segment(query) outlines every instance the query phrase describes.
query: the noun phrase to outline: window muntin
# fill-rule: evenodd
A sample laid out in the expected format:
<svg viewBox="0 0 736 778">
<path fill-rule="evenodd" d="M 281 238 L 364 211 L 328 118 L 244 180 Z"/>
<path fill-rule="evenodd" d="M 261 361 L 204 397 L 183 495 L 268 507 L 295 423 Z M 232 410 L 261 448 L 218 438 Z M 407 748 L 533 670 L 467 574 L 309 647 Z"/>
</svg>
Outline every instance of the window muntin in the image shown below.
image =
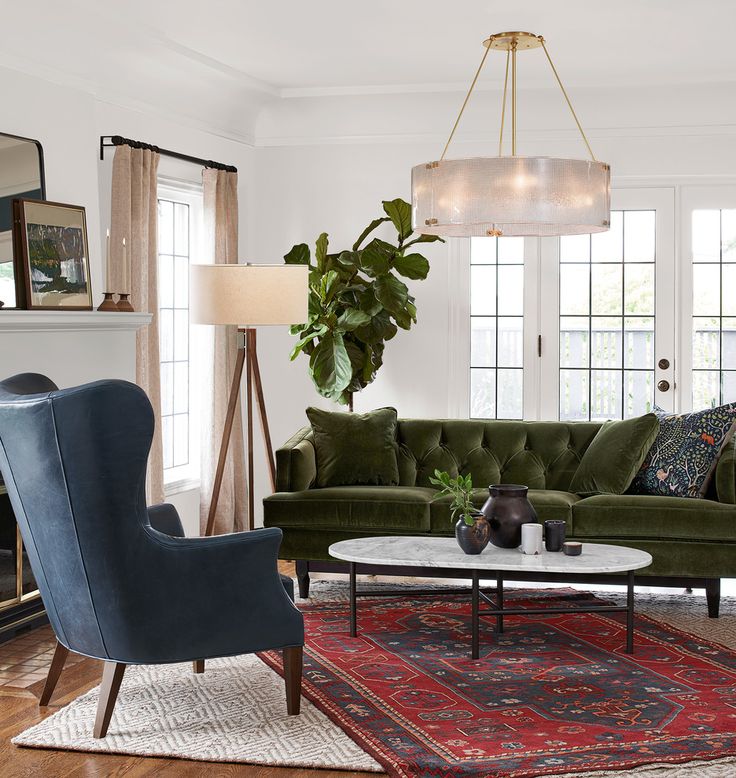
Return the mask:
<svg viewBox="0 0 736 778">
<path fill-rule="evenodd" d="M 736 209 L 693 209 L 691 226 L 692 276 L 692 406 L 695 410 L 736 401 Z"/>
<path fill-rule="evenodd" d="M 524 238 L 471 238 L 470 299 L 470 417 L 475 418 L 494 418 L 521 419 L 523 415 L 523 372 Z"/>
<path fill-rule="evenodd" d="M 652 210 L 618 210 L 611 213 L 611 229 L 606 233 L 560 237 L 559 298 L 559 418 L 570 420 L 599 420 L 611 418 L 629 418 L 652 410 L 654 399 L 655 266 L 656 250 L 656 212 Z"/>
</svg>

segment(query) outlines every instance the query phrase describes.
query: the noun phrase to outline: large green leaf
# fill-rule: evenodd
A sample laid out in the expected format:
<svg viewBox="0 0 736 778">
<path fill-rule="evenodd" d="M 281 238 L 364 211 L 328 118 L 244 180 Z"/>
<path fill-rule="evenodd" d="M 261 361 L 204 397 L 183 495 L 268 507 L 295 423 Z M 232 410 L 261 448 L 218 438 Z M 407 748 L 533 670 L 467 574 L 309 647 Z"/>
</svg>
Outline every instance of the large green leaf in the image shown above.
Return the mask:
<svg viewBox="0 0 736 778">
<path fill-rule="evenodd" d="M 413 231 L 411 221 L 411 207 L 409 203 L 400 198 L 390 201 L 383 201 L 383 208 L 388 217 L 390 218 L 402 241 L 411 235 Z"/>
<path fill-rule="evenodd" d="M 374 292 L 376 297 L 389 312 L 401 311 L 408 299 L 408 289 L 404 283 L 391 273 L 387 273 L 376 280 L 374 286 Z"/>
<path fill-rule="evenodd" d="M 337 286 L 339 281 L 339 276 L 337 272 L 333 270 L 330 270 L 322 276 L 321 281 L 319 294 L 321 299 L 326 302 L 329 302 L 334 296 L 337 290 Z"/>
<path fill-rule="evenodd" d="M 385 340 L 389 340 L 394 337 L 397 331 L 397 327 L 393 324 L 387 311 L 383 310 L 371 318 L 370 322 L 366 325 L 355 330 L 355 336 L 364 342 L 375 346 Z"/>
<path fill-rule="evenodd" d="M 357 251 L 365 238 L 382 223 L 389 221 L 389 217 L 382 217 L 373 220 L 363 231 L 359 237 L 353 245 L 353 251 Z"/>
<path fill-rule="evenodd" d="M 361 252 L 361 265 L 365 272 L 370 276 L 376 278 L 389 272 L 390 264 L 395 252 L 395 247 L 375 237 Z"/>
<path fill-rule="evenodd" d="M 316 241 L 315 252 L 315 258 L 318 269 L 324 272 L 326 268 L 327 251 L 328 243 L 328 234 L 323 232 L 319 236 Z"/>
<path fill-rule="evenodd" d="M 417 243 L 429 243 L 438 241 L 445 242 L 441 236 L 436 235 L 424 234 L 420 234 L 419 236 L 404 244 L 403 249 L 408 248 L 408 247 Z"/>
<path fill-rule="evenodd" d="M 313 380 L 318 389 L 327 396 L 339 395 L 349 384 L 352 376 L 352 368 L 350 359 L 341 334 L 337 333 L 328 333 L 320 341 L 311 355 L 310 364 Z"/>
<path fill-rule="evenodd" d="M 404 256 L 397 256 L 394 260 L 394 269 L 403 276 L 415 280 L 422 280 L 426 278 L 429 272 L 429 263 L 427 259 L 419 254 L 411 254 Z"/>
<path fill-rule="evenodd" d="M 353 251 L 342 251 L 337 257 L 338 263 L 350 269 L 355 269 L 360 267 L 361 253 L 355 250 Z"/>
<path fill-rule="evenodd" d="M 357 328 L 365 325 L 370 322 L 371 317 L 366 313 L 361 310 L 353 308 L 345 311 L 339 316 L 337 323 L 337 329 L 344 331 L 351 331 Z"/>
<path fill-rule="evenodd" d="M 308 265 L 310 260 L 310 250 L 308 244 L 298 244 L 293 246 L 291 250 L 284 256 L 285 264 L 303 264 Z"/>
<path fill-rule="evenodd" d="M 383 306 L 375 297 L 373 285 L 365 289 L 359 296 L 359 308 L 370 316 L 374 316 L 383 309 Z"/>
<path fill-rule="evenodd" d="M 322 336 L 328 331 L 328 327 L 325 325 L 321 325 L 314 329 L 309 328 L 292 350 L 290 356 L 290 360 L 294 360 L 304 348 L 305 346 L 316 338 Z"/>
</svg>

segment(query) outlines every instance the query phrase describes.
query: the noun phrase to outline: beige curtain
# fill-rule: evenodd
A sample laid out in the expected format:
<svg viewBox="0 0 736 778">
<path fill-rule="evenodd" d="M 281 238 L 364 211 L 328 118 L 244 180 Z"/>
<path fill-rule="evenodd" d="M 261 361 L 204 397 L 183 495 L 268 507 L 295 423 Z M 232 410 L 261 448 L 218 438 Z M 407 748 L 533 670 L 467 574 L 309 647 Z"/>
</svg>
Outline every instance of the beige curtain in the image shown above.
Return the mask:
<svg viewBox="0 0 736 778">
<path fill-rule="evenodd" d="M 139 330 L 136 337 L 136 382 L 147 394 L 154 409 L 155 431 L 148 462 L 147 483 L 147 500 L 150 505 L 164 500 L 161 418 L 157 270 L 158 259 L 157 236 L 157 172 L 160 155 L 149 150 L 133 149 L 128 146 L 117 146 L 114 157 L 112 175 L 111 225 L 111 291 L 131 293 L 130 300 L 136 311 L 153 313 L 153 318 L 149 326 Z M 123 262 L 123 237 L 126 242 L 127 263 Z"/>
<path fill-rule="evenodd" d="M 205 531 L 212 494 L 213 484 L 226 413 L 229 394 L 237 356 L 237 326 L 214 326 L 213 331 L 214 343 L 209 365 L 205 373 L 207 390 L 203 391 L 204 403 L 201 416 L 201 484 L 200 521 L 201 533 Z M 238 212 L 237 173 L 208 169 L 203 170 L 203 187 L 205 236 L 210 261 L 219 264 L 238 264 Z M 236 411 L 219 498 L 214 527 L 215 535 L 247 529 L 247 493 L 242 415 Z"/>
</svg>

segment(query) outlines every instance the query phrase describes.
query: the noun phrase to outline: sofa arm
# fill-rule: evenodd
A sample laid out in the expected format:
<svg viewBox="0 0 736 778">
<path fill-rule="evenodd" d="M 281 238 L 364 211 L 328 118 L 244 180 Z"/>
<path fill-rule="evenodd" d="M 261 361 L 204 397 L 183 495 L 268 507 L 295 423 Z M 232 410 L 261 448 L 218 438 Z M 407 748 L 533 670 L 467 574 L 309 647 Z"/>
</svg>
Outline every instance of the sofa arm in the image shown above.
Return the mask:
<svg viewBox="0 0 736 778">
<path fill-rule="evenodd" d="M 276 451 L 277 481 L 277 491 L 282 492 L 302 491 L 310 488 L 316 480 L 317 472 L 315 451 L 311 427 L 304 427 Z"/>
<path fill-rule="evenodd" d="M 735 434 L 727 444 L 719 458 L 715 474 L 716 489 L 718 501 L 722 503 L 736 504 L 736 436 Z"/>
<path fill-rule="evenodd" d="M 185 535 L 177 510 L 173 505 L 167 503 L 164 503 L 152 506 L 149 506 L 147 510 L 150 524 L 155 530 L 169 536 L 178 537 L 184 537 Z"/>
</svg>

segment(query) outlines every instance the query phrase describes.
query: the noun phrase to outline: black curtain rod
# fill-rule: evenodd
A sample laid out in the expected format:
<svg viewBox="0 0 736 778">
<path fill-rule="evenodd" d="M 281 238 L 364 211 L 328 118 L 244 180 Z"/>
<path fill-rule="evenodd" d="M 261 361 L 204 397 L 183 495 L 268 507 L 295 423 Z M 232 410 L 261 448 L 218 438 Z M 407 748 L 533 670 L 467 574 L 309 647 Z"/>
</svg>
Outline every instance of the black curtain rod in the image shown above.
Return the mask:
<svg viewBox="0 0 736 778">
<path fill-rule="evenodd" d="M 100 159 L 104 161 L 104 148 L 125 145 L 138 149 L 147 149 L 160 154 L 209 168 L 236 173 L 237 169 L 235 166 L 229 165 L 184 154 L 178 152 L 160 148 L 154 145 L 139 141 L 132 140 L 118 135 L 100 136 Z"/>
</svg>

